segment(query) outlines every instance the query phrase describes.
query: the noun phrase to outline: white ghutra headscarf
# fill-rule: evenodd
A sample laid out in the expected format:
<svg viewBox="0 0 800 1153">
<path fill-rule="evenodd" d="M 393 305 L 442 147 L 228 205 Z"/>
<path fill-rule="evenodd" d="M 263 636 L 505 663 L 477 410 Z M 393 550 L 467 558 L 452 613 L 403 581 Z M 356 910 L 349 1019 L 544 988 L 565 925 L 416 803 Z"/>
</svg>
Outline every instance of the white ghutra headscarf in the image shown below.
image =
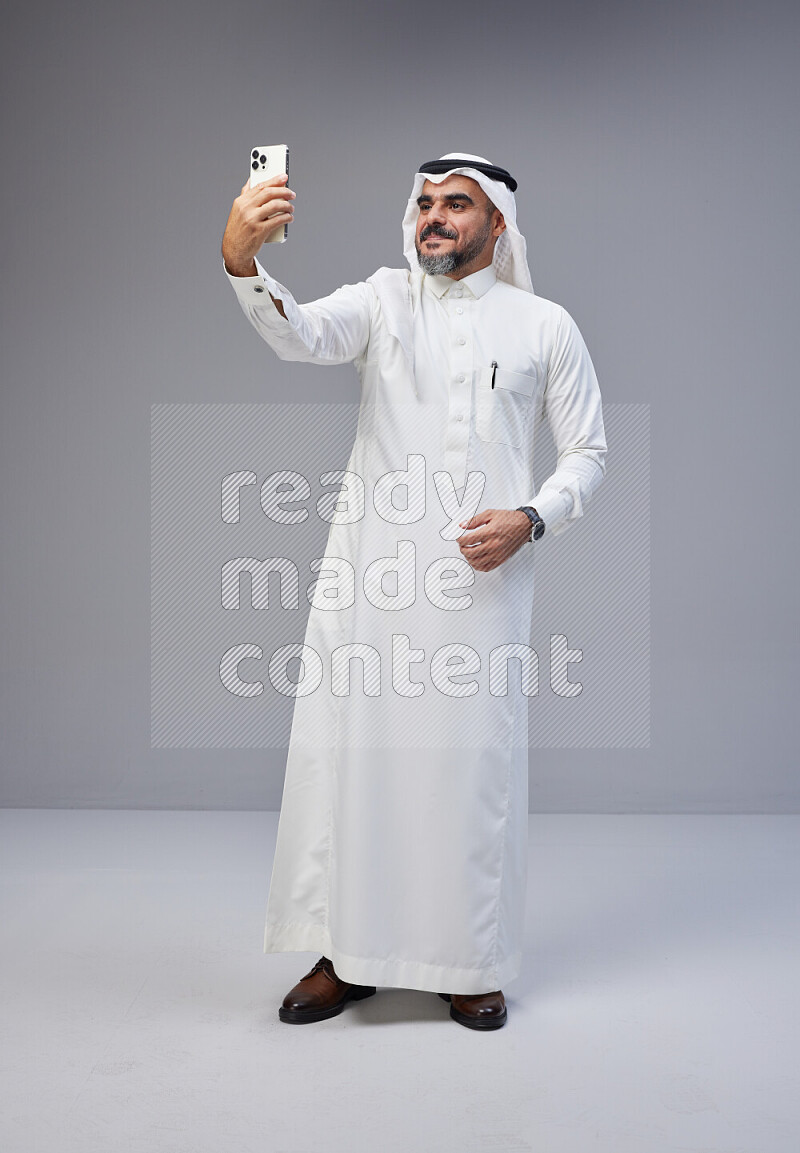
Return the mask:
<svg viewBox="0 0 800 1153">
<path fill-rule="evenodd" d="M 453 161 L 453 167 L 441 172 L 417 172 L 403 220 L 404 255 L 412 271 L 420 269 L 415 244 L 415 233 L 419 210 L 417 202 L 425 182 L 440 183 L 452 174 L 462 174 L 476 181 L 490 200 L 503 215 L 507 229 L 498 237 L 494 250 L 493 264 L 497 278 L 525 291 L 534 292 L 528 263 L 526 241 L 518 229 L 516 221 L 516 204 L 514 194 L 507 183 L 469 165 L 470 160 L 489 168 L 494 167 L 482 157 L 457 151 L 441 157 L 440 161 Z"/>
</svg>

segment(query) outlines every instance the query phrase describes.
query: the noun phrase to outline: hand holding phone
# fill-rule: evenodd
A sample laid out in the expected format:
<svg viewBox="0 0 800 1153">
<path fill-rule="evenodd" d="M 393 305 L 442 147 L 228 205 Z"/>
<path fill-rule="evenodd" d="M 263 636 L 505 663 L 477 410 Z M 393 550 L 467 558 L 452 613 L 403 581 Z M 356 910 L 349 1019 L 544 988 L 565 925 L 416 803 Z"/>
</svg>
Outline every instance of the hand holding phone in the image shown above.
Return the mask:
<svg viewBox="0 0 800 1153">
<path fill-rule="evenodd" d="M 293 218 L 294 192 L 288 188 L 288 149 L 285 145 L 271 148 L 252 148 L 249 160 L 251 171 L 231 208 L 222 242 L 222 253 L 226 268 L 233 276 L 256 276 L 255 256 L 265 243 L 281 243 L 286 239 L 289 223 Z"/>
<path fill-rule="evenodd" d="M 262 146 L 251 148 L 250 159 L 250 187 L 255 188 L 259 185 L 281 175 L 285 175 L 288 181 L 288 163 L 289 151 L 286 145 Z M 288 222 L 283 222 L 267 235 L 263 243 L 283 243 L 288 237 Z"/>
</svg>

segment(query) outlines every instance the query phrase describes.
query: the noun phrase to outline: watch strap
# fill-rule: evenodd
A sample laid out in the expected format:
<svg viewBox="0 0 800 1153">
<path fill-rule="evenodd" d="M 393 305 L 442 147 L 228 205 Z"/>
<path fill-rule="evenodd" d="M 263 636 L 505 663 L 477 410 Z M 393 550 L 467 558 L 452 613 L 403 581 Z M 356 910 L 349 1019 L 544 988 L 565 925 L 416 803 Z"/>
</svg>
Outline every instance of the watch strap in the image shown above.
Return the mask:
<svg viewBox="0 0 800 1153">
<path fill-rule="evenodd" d="M 514 511 L 522 511 L 527 515 L 531 523 L 531 535 L 528 542 L 540 539 L 545 530 L 545 523 L 538 513 L 536 509 L 531 506 L 520 506 Z"/>
</svg>

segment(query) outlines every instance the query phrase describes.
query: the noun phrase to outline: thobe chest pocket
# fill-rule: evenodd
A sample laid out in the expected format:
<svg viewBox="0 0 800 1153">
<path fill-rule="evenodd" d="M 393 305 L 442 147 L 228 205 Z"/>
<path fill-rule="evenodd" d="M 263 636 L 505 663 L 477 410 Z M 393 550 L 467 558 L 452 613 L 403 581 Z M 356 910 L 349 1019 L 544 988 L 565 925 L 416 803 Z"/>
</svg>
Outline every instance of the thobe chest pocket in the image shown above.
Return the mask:
<svg viewBox="0 0 800 1153">
<path fill-rule="evenodd" d="M 506 444 L 518 448 L 523 445 L 537 385 L 537 375 L 533 374 L 524 374 L 497 367 L 487 366 L 479 370 L 476 386 L 476 432 L 481 440 Z"/>
</svg>

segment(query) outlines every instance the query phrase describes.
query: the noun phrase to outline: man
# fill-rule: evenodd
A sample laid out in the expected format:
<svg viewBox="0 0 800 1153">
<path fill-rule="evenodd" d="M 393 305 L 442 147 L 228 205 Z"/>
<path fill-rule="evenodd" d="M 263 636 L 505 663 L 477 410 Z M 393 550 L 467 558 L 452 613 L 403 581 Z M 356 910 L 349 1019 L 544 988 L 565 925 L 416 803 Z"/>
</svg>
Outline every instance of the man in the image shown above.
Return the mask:
<svg viewBox="0 0 800 1153">
<path fill-rule="evenodd" d="M 282 175 L 252 190 L 246 184 L 233 204 L 222 243 L 224 266 L 246 316 L 281 359 L 327 364 L 354 362 L 362 384 L 358 428 L 337 507 L 314 591 L 302 655 L 266 922 L 264 951 L 319 950 L 324 955 L 285 997 L 279 1019 L 293 1024 L 324 1019 L 383 985 L 432 990 L 450 1002 L 450 1017 L 472 1029 L 498 1028 L 508 1017 L 501 986 L 520 970 L 527 875 L 527 695 L 535 695 L 536 668 L 528 646 L 533 598 L 532 540 L 568 529 L 604 475 L 606 446 L 599 389 L 588 352 L 575 324 L 562 307 L 534 296 L 523 238 L 516 225 L 515 179 L 481 157 L 452 153 L 418 170 L 402 226 L 409 271 L 383 268 L 362 282 L 302 306 L 254 260 L 268 231 L 294 219 L 294 195 Z M 533 433 L 546 414 L 558 449 L 558 465 L 533 496 Z M 351 688 L 351 661 L 363 661 L 362 692 Z M 509 666 L 519 660 L 520 692 L 510 687 Z M 300 690 L 308 675 L 317 691 Z M 396 573 L 396 592 L 383 582 Z"/>
</svg>

